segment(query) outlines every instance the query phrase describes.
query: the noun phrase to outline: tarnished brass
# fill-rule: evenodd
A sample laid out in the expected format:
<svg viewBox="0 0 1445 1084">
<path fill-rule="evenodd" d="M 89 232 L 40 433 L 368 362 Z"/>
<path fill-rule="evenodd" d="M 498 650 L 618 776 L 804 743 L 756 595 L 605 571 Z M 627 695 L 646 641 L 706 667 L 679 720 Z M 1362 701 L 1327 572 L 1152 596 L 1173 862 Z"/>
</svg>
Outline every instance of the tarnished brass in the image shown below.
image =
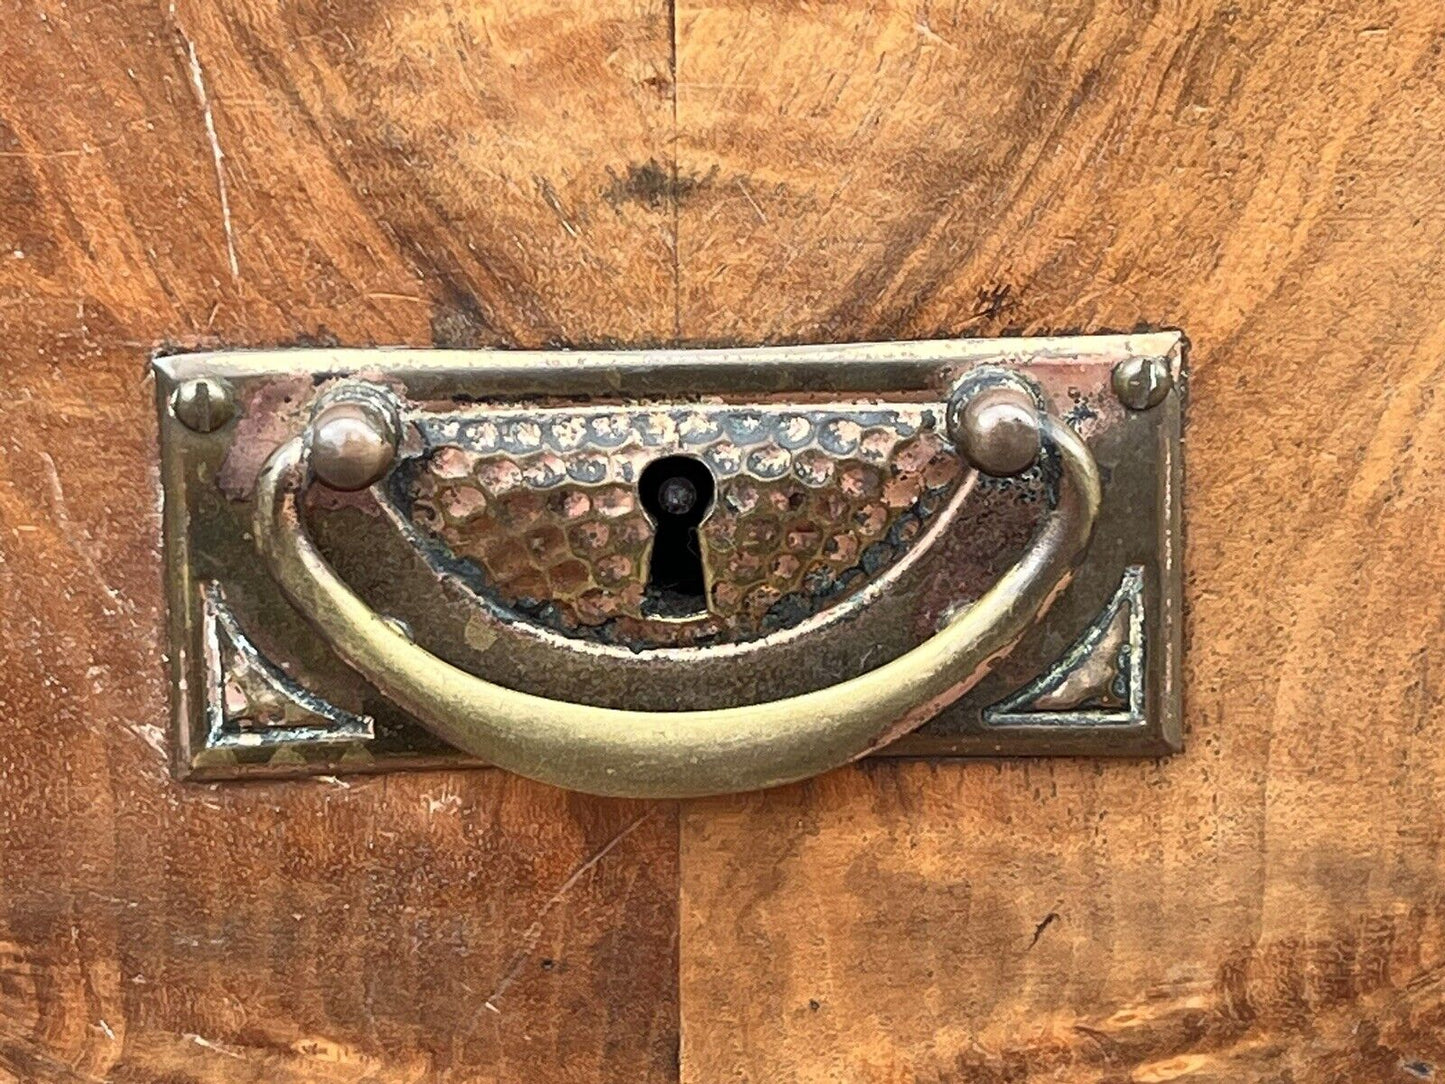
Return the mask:
<svg viewBox="0 0 1445 1084">
<path fill-rule="evenodd" d="M 308 428 L 307 448 L 311 468 L 318 480 L 329 487 L 347 492 L 363 489 L 384 478 L 395 458 L 398 437 L 397 422 L 389 404 L 378 401 L 380 396 L 353 395 L 346 397 L 339 396 L 320 410 Z"/>
<path fill-rule="evenodd" d="M 813 773 L 872 750 L 909 755 L 1039 752 L 1159 753 L 1177 747 L 1179 335 L 1166 334 L 713 351 L 554 353 L 311 350 L 179 357 L 158 360 L 180 773 L 200 777 L 490 762 L 557 783 L 612 794 L 697 794 L 764 786 Z M 203 433 L 175 416 L 176 388 L 203 378 L 231 391 L 235 422 Z M 1138 384 L 1117 376 L 1150 366 L 1149 396 L 1126 394 Z"/>
<path fill-rule="evenodd" d="M 1020 388 L 1004 386 L 966 397 L 958 396 L 961 402 L 950 405 L 950 433 L 966 460 L 980 471 L 998 477 L 1019 475 L 1033 465 L 1039 456 L 1042 434 L 1036 418 L 1037 406 L 1027 392 Z"/>
<path fill-rule="evenodd" d="M 256 545 L 283 591 L 336 653 L 386 696 L 452 745 L 523 775 L 569 788 L 614 795 L 676 797 L 750 790 L 791 781 L 836 767 L 912 729 L 967 690 L 994 656 L 1008 650 L 1065 585 L 1091 536 L 1101 494 L 1097 468 L 1085 445 L 1066 425 L 1035 413 L 1026 425 L 1058 459 L 1057 505 L 1024 554 L 981 598 L 957 611 L 936 634 L 907 653 L 860 676 L 809 693 L 727 708 L 685 711 L 627 710 L 541 697 L 492 683 L 441 660 L 381 617 L 344 584 L 310 542 L 301 510 L 309 472 L 305 437 L 296 437 L 274 453 L 259 476 L 253 521 Z M 983 459 L 1004 461 L 1015 474 L 1028 464 L 1016 464 L 1020 413 L 1009 388 L 976 392 L 997 410 L 1012 410 L 1010 425 L 986 426 L 989 408 L 965 416 L 980 420 L 969 440 Z M 692 681 L 696 653 L 672 663 L 677 682 Z"/>
<path fill-rule="evenodd" d="M 200 433 L 211 433 L 221 428 L 235 416 L 235 406 L 230 387 L 223 381 L 202 377 L 182 383 L 171 393 L 170 404 L 173 416 L 188 428 Z"/>
</svg>

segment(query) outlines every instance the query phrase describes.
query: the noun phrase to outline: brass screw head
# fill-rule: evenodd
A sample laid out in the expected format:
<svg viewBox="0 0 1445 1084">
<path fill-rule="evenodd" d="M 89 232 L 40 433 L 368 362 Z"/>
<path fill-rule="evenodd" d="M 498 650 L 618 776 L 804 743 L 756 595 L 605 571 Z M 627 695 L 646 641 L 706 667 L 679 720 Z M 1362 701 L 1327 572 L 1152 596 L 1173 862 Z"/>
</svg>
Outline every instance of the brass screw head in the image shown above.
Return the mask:
<svg viewBox="0 0 1445 1084">
<path fill-rule="evenodd" d="M 1121 361 L 1113 368 L 1112 385 L 1116 395 L 1127 408 L 1137 411 L 1148 410 L 1161 403 L 1173 387 L 1172 373 L 1164 359 L 1147 357 L 1133 357 Z"/>
<path fill-rule="evenodd" d="M 395 455 L 398 436 L 394 425 L 381 409 L 369 403 L 354 401 L 338 401 L 321 408 L 310 426 L 310 462 L 317 479 L 334 490 L 351 491 L 366 488 L 382 478 L 390 468 Z"/>
<path fill-rule="evenodd" d="M 221 428 L 235 416 L 236 408 L 233 389 L 225 380 L 206 377 L 186 381 L 175 389 L 170 398 L 170 406 L 173 414 L 187 428 L 199 433 L 211 433 Z"/>
<path fill-rule="evenodd" d="M 1037 407 L 1031 396 L 1019 387 L 995 386 L 977 392 L 950 411 L 949 427 L 952 439 L 969 463 L 983 473 L 995 476 L 1017 475 L 1028 469 L 1037 459 L 1041 446 L 1040 421 Z"/>
</svg>

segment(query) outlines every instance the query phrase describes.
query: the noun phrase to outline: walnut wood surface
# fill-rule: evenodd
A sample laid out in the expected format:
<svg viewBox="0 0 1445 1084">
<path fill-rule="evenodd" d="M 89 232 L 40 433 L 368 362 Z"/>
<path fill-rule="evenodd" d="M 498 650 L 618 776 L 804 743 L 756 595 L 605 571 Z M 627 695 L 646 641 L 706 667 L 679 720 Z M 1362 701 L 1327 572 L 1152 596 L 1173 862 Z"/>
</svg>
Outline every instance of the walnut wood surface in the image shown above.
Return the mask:
<svg viewBox="0 0 1445 1084">
<path fill-rule="evenodd" d="M 1445 248 L 1445 8 L 1421 3 L 718 4 L 682 16 L 679 43 L 680 173 L 707 179 L 679 215 L 684 335 L 748 338 L 872 338 L 1177 324 L 1191 335 L 1193 375 L 1187 432 L 1187 752 L 1165 763 L 872 764 L 768 795 L 694 805 L 684 812 L 682 938 L 683 1079 L 712 1082 L 1403 1082 L 1445 1078 L 1445 718 L 1440 671 L 1445 622 L 1445 290 L 1439 269 Z"/>
<path fill-rule="evenodd" d="M 1445 401 L 1433 391 L 1445 368 L 1445 12 L 1429 0 L 1223 3 L 745 3 L 201 2 L 5 2 L 0 32 L 0 1081 L 260 1081 L 1119 1082 L 1415 1082 L 1445 1075 L 1445 760 L 1439 654 L 1445 631 Z M 1194 343 L 1187 458 L 1188 752 L 1166 763 L 870 764 L 770 794 L 692 804 L 677 808 L 575 798 L 489 772 L 202 787 L 167 780 L 157 477 L 146 357 L 159 345 L 758 342 L 1133 328 L 1181 325 Z"/>
<path fill-rule="evenodd" d="M 670 22 L 661 6 L 626 3 L 523 4 L 5 3 L 0 18 L 0 671 L 0 1081 L 676 1081 L 676 808 L 582 799 L 489 772 L 230 786 L 192 786 L 168 780 L 157 463 L 148 358 L 155 346 L 252 345 L 304 341 L 540 344 L 557 338 L 649 341 L 671 334 L 674 319 L 671 214 L 630 187 L 631 170 L 670 154 Z"/>
</svg>

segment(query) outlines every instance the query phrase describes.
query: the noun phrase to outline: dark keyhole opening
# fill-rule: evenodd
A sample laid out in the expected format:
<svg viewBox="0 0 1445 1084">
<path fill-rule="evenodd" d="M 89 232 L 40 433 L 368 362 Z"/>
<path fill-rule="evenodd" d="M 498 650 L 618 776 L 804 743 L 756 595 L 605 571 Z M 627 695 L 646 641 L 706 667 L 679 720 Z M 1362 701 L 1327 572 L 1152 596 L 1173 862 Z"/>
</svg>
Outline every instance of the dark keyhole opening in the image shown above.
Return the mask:
<svg viewBox="0 0 1445 1084">
<path fill-rule="evenodd" d="M 638 482 L 640 501 L 656 525 L 647 585 L 647 607 L 650 612 L 663 616 L 690 616 L 707 610 L 706 586 L 697 529 L 711 508 L 715 492 L 715 481 L 709 468 L 697 459 L 687 456 L 668 456 L 652 462 L 643 471 Z"/>
</svg>

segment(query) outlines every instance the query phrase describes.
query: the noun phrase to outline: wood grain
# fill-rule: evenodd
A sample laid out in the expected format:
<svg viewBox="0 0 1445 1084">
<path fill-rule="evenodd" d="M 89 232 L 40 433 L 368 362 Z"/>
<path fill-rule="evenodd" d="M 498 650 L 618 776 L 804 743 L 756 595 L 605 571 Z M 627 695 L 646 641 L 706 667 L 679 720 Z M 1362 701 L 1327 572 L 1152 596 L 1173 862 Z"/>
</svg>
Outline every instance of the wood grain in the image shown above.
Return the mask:
<svg viewBox="0 0 1445 1084">
<path fill-rule="evenodd" d="M 1445 223 L 1445 16 L 1428 0 L 907 3 L 389 2 L 362 6 L 314 0 L 75 4 L 7 0 L 0 35 L 0 1081 L 598 1081 L 907 1082 L 1419 1082 L 1445 1074 L 1445 886 L 1440 646 L 1445 637 L 1442 399 Z M 1182 325 L 1194 343 L 1188 460 L 1188 753 L 1165 763 L 870 764 L 775 793 L 689 805 L 682 816 L 680 932 L 676 809 L 570 797 L 490 772 L 200 788 L 166 779 L 155 441 L 144 362 L 157 345 L 758 342 L 1130 328 Z"/>
<path fill-rule="evenodd" d="M 1438 668 L 1445 631 L 1444 402 L 1434 391 L 1445 370 L 1445 75 L 1445 17 L 1434 3 L 774 5 L 736 2 L 679 8 L 679 172 L 706 179 L 680 211 L 681 327 L 688 338 L 821 339 L 1181 325 L 1192 338 L 1193 383 L 1187 437 L 1187 753 L 1165 763 L 870 764 L 780 792 L 689 807 L 683 824 L 682 987 L 685 1081 L 704 1082 L 1414 1081 L 1445 1075 L 1445 876 L 1445 709 Z"/>
<path fill-rule="evenodd" d="M 148 358 L 154 348 L 317 341 L 538 345 L 555 339 L 649 341 L 673 331 L 672 215 L 628 186 L 670 147 L 669 22 L 661 5 L 221 3 L 7 3 L 0 18 L 0 761 L 0 1081 L 665 1081 L 677 1079 L 675 808 L 586 800 L 489 772 L 240 786 L 186 786 L 167 779 L 158 477 Z"/>
</svg>

